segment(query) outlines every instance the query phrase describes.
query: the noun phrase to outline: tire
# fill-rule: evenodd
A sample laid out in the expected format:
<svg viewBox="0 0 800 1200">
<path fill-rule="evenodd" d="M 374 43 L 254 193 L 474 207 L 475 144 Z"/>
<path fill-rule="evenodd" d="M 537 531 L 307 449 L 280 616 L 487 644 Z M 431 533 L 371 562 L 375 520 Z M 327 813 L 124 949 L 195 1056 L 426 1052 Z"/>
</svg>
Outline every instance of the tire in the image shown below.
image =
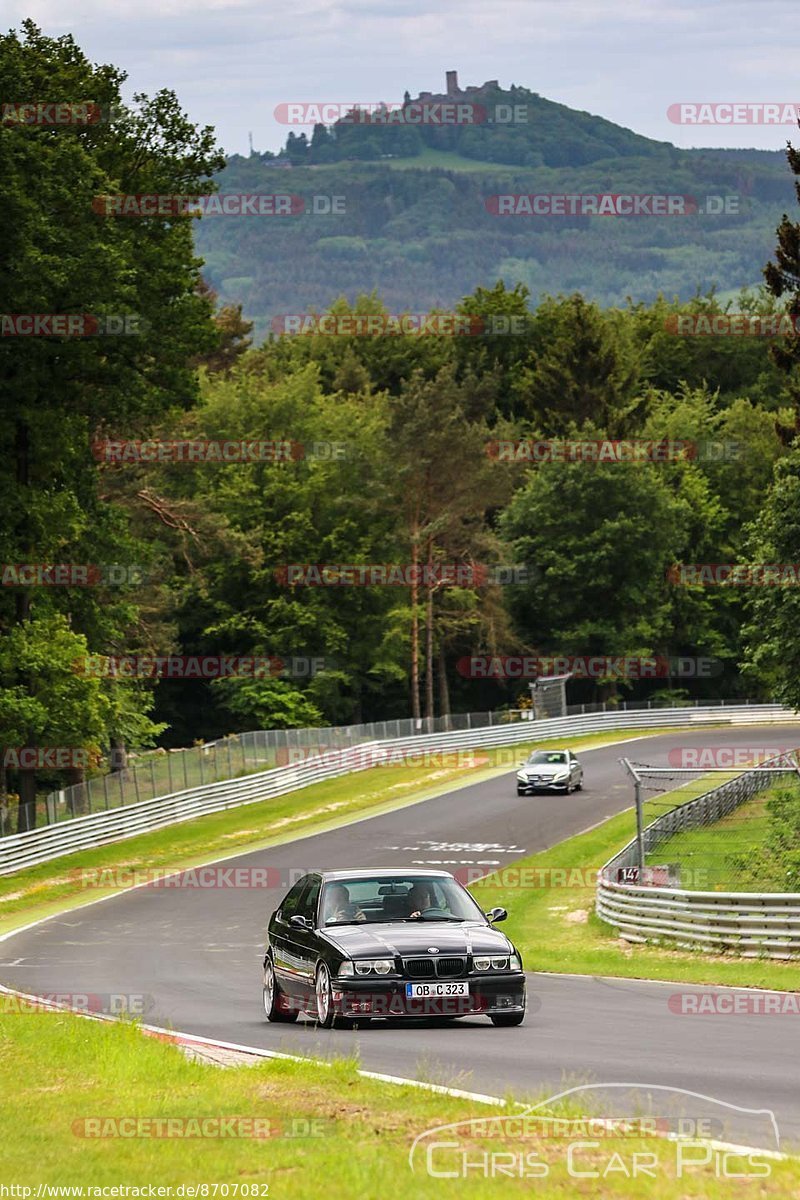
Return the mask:
<svg viewBox="0 0 800 1200">
<path fill-rule="evenodd" d="M 518 786 L 516 790 L 517 792 L 517 797 L 522 796 L 525 794 L 525 790 L 519 787 Z"/>
<path fill-rule="evenodd" d="M 575 787 L 575 791 L 582 791 L 583 789 L 583 784 L 582 780 L 576 784 Z"/>
<path fill-rule="evenodd" d="M 315 986 L 317 1021 L 318 1026 L 325 1029 L 330 1029 L 334 1023 L 334 1009 L 330 976 L 327 966 L 323 963 L 318 963 L 315 978 Z"/>
<path fill-rule="evenodd" d="M 271 1022 L 291 1023 L 297 1020 L 298 1012 L 295 1008 L 285 1009 L 280 1007 L 282 995 L 276 980 L 272 960 L 268 958 L 264 965 L 264 981 L 262 990 L 264 1009 L 267 1020 Z"/>
<path fill-rule="evenodd" d="M 493 1025 L 497 1027 L 510 1027 L 522 1025 L 525 1015 L 524 1011 L 520 1013 L 502 1013 L 491 1015 L 490 1019 Z"/>
</svg>

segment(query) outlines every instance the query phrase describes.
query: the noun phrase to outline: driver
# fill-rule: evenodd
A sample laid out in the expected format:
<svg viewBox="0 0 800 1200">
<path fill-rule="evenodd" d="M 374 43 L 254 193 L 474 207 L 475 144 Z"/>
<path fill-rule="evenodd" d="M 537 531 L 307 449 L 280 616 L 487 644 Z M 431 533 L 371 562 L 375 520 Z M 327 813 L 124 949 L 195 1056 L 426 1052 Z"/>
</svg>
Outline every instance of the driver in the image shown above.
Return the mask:
<svg viewBox="0 0 800 1200">
<path fill-rule="evenodd" d="M 341 883 L 332 883 L 326 890 L 326 923 L 330 921 L 364 921 L 366 917 L 364 912 L 356 905 L 351 902 L 349 892 L 346 886 Z"/>
<path fill-rule="evenodd" d="M 410 911 L 409 915 L 411 919 L 419 919 L 425 910 L 435 907 L 431 888 L 429 884 L 422 882 L 413 885 L 409 892 L 409 899 Z"/>
</svg>

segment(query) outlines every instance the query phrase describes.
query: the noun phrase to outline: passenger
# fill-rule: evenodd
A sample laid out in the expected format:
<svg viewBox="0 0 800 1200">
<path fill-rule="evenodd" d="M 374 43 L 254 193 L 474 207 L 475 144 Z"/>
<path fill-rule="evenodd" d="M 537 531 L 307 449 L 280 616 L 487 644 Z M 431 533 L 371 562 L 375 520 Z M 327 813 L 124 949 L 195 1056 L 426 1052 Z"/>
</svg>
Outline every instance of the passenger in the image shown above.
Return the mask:
<svg viewBox="0 0 800 1200">
<path fill-rule="evenodd" d="M 349 892 L 346 886 L 341 883 L 332 883 L 325 890 L 325 923 L 336 922 L 364 921 L 366 917 L 364 912 L 358 906 L 351 902 Z"/>
</svg>

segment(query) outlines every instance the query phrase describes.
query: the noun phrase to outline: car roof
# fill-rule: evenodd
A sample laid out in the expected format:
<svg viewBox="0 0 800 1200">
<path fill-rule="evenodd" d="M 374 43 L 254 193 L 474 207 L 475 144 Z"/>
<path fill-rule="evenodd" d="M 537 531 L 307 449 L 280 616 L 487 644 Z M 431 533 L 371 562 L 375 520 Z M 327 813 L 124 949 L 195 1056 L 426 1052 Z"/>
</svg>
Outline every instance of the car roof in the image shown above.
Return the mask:
<svg viewBox="0 0 800 1200">
<path fill-rule="evenodd" d="M 569 748 L 563 747 L 543 746 L 541 747 L 536 747 L 530 752 L 531 754 L 540 752 L 551 753 L 567 753 Z"/>
<path fill-rule="evenodd" d="M 427 868 L 398 866 L 391 868 L 354 868 L 328 871 L 314 872 L 321 875 L 323 882 L 344 881 L 348 879 L 365 877 L 372 878 L 394 877 L 398 875 L 409 876 L 424 876 L 434 878 L 453 878 L 452 874 L 445 871 Z"/>
</svg>

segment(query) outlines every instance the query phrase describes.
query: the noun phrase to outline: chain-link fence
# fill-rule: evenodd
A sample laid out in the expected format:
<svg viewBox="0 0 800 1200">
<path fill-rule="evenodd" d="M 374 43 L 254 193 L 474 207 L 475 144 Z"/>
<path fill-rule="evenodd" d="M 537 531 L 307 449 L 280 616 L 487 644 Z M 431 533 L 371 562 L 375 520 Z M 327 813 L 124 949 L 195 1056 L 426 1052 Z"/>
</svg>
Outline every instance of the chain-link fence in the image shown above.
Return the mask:
<svg viewBox="0 0 800 1200">
<path fill-rule="evenodd" d="M 739 760 L 728 774 L 725 766 L 667 768 L 631 762 L 639 780 L 644 814 L 644 883 L 658 887 L 673 887 L 696 891 L 746 892 L 800 892 L 800 749 L 784 748 L 778 755 L 755 757 L 751 771 Z M 639 853 L 633 845 L 629 862 L 614 861 L 617 869 L 634 866 Z M 723 746 L 715 760 L 725 759 Z M 741 754 L 731 749 L 730 760 Z"/>
<path fill-rule="evenodd" d="M 150 751 L 130 758 L 124 769 L 88 777 L 86 781 L 50 793 L 37 803 L 37 825 L 50 824 L 101 811 L 297 762 L 311 754 L 343 749 L 375 740 L 410 737 L 421 734 L 487 728 L 517 720 L 520 716 L 505 712 L 482 712 L 451 715 L 432 719 L 407 719 L 337 727 L 266 730 L 246 732 L 187 749 Z M 16 832 L 15 812 L 11 805 L 0 805 L 0 837 Z"/>
</svg>

